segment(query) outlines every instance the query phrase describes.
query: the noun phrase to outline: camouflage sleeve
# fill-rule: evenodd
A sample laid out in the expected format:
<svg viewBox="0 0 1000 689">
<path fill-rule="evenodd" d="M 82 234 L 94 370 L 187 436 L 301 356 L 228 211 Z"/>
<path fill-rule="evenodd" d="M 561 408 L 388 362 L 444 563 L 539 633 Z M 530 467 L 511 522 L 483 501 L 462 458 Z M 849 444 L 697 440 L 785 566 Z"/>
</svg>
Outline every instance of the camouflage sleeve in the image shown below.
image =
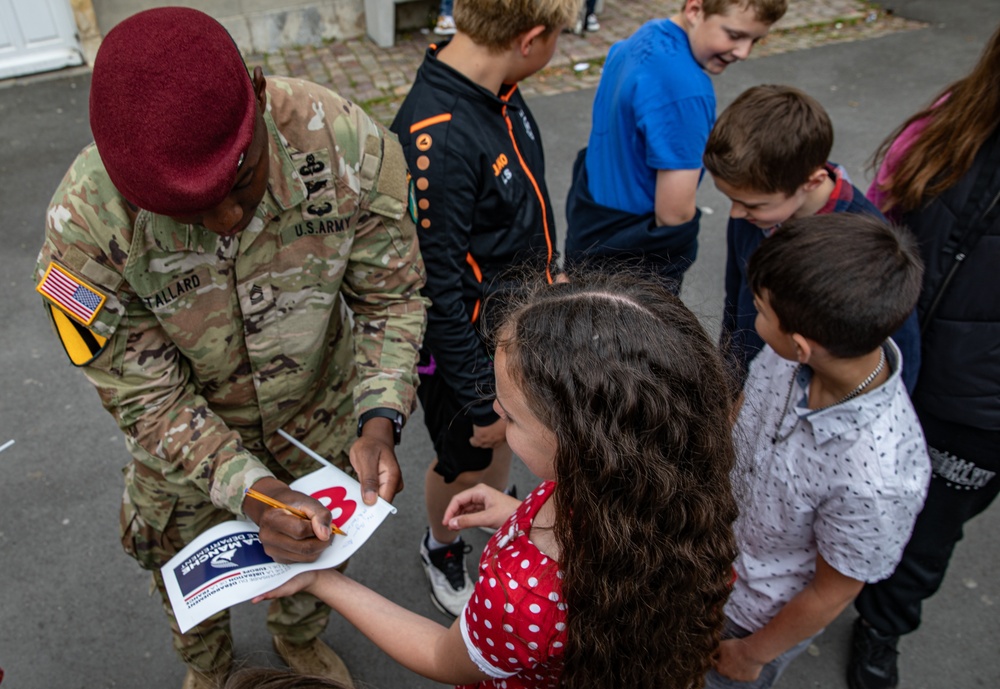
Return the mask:
<svg viewBox="0 0 1000 689">
<path fill-rule="evenodd" d="M 132 219 L 124 203 L 101 173 L 93 174 L 95 151 L 84 151 L 57 191 L 47 213 L 46 238 L 34 273 L 37 284 L 53 263 L 90 284 L 107 299 L 88 331 L 102 344 L 91 360 L 80 363 L 86 376 L 96 387 L 103 404 L 124 432 L 129 450 L 134 459 L 164 479 L 158 490 L 169 493 L 171 484 L 199 490 L 217 506 L 240 515 L 244 488 L 272 473 L 243 447 L 239 436 L 209 409 L 205 399 L 196 392 L 189 363 L 181 357 L 157 321 L 121 278 L 132 233 Z M 165 524 L 170 515 L 143 515 L 154 524 Z M 47 301 L 45 306 L 51 310 L 58 308 Z"/>
<path fill-rule="evenodd" d="M 389 407 L 408 415 L 415 409 L 417 377 L 415 368 L 424 333 L 427 301 L 419 292 L 424 282 L 424 268 L 418 246 L 414 223 L 408 208 L 408 186 L 405 159 L 395 136 L 369 119 L 360 109 L 356 109 L 360 145 L 364 150 L 360 170 L 362 197 L 358 226 L 345 275 L 343 290 L 346 301 L 354 313 L 355 354 L 360 380 L 354 391 L 356 415 L 377 407 Z"/>
</svg>

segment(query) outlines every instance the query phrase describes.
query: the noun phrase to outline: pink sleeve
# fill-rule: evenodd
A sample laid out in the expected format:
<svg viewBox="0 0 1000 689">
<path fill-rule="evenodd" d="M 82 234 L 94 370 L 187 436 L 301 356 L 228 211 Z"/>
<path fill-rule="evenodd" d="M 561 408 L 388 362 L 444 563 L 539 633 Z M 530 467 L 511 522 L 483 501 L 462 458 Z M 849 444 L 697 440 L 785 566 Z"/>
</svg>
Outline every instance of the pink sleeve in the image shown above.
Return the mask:
<svg viewBox="0 0 1000 689">
<path fill-rule="evenodd" d="M 881 189 L 891 178 L 900 160 L 914 142 L 927 126 L 929 120 L 926 118 L 916 121 L 907 126 L 891 144 L 866 194 L 867 199 L 881 210 L 888 195 Z M 884 211 L 887 218 L 894 221 L 899 221 L 892 207 Z"/>
</svg>

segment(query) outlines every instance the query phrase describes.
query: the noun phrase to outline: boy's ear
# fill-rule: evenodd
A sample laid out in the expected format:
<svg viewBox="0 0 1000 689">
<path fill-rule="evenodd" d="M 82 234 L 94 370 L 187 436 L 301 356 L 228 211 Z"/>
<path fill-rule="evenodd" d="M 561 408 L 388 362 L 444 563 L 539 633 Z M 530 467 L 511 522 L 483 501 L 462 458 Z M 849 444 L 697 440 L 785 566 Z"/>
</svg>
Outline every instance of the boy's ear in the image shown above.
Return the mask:
<svg viewBox="0 0 1000 689">
<path fill-rule="evenodd" d="M 528 57 L 534 44 L 534 40 L 546 32 L 547 27 L 543 25 L 538 25 L 521 34 L 516 40 L 516 46 L 522 57 Z"/>
<path fill-rule="evenodd" d="M 797 361 L 801 364 L 807 364 L 814 354 L 815 348 L 815 343 L 807 338 L 797 333 L 793 333 L 791 337 L 796 347 Z"/>
<path fill-rule="evenodd" d="M 702 0 L 686 0 L 682 13 L 691 25 L 698 23 L 699 20 L 704 18 Z"/>
<path fill-rule="evenodd" d="M 820 187 L 829 177 L 829 173 L 824 165 L 811 173 L 806 182 L 802 185 L 804 190 L 808 193 Z"/>
</svg>

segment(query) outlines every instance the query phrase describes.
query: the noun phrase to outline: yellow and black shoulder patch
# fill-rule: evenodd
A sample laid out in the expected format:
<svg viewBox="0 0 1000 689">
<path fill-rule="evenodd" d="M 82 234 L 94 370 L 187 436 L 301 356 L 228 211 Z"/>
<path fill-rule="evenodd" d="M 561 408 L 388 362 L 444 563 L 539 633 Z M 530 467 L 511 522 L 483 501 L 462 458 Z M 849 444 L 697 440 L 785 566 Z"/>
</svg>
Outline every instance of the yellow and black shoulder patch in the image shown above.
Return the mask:
<svg viewBox="0 0 1000 689">
<path fill-rule="evenodd" d="M 76 366 L 83 366 L 88 364 L 100 355 L 107 343 L 107 338 L 99 335 L 68 316 L 61 309 L 45 304 L 61 342 L 72 364 Z"/>
</svg>

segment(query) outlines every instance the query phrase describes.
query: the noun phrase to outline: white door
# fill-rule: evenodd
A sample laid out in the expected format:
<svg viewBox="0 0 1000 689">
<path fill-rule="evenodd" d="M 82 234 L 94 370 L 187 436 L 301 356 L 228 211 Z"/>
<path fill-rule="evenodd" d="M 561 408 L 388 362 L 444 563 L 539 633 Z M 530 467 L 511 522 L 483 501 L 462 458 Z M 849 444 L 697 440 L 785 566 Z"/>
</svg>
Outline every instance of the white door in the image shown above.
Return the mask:
<svg viewBox="0 0 1000 689">
<path fill-rule="evenodd" d="M 0 79 L 57 69 L 64 67 L 83 64 L 83 58 L 76 32 L 76 26 L 68 0 L 0 0 Z"/>
</svg>

